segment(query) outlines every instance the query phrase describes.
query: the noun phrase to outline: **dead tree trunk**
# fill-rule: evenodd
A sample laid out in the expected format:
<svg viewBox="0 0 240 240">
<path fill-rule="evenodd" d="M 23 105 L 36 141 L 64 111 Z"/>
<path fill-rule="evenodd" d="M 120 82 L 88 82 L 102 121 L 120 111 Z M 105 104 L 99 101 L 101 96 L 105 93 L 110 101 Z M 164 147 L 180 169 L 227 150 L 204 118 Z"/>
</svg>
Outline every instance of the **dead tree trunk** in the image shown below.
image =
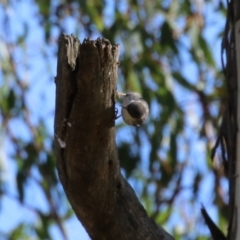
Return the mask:
<svg viewBox="0 0 240 240">
<path fill-rule="evenodd" d="M 72 207 L 77 216 L 92 239 L 119 239 L 143 239 L 174 239 L 160 227 L 159 227 L 147 216 L 146 212 L 138 200 L 134 191 L 121 174 L 115 140 L 115 102 L 119 49 L 119 45 L 112 45 L 107 39 L 98 39 L 94 41 L 85 39 L 82 44 L 73 36 L 62 35 L 59 42 L 57 76 L 56 81 L 56 108 L 54 129 L 55 133 L 55 148 L 57 159 L 57 166 L 60 179 Z"/>
</svg>

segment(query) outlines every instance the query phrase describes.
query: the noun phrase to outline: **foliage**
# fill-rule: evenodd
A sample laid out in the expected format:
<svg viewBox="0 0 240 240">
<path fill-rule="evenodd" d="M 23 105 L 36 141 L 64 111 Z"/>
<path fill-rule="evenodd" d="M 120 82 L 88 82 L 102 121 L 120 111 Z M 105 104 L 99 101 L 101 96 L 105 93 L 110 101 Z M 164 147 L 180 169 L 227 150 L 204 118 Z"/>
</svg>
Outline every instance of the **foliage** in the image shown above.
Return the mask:
<svg viewBox="0 0 240 240">
<path fill-rule="evenodd" d="M 0 24 L 3 31 L 0 35 L 0 83 L 1 133 L 0 184 L 1 200 L 4 204 L 5 198 L 17 201 L 21 209 L 33 215 L 33 220 L 29 221 L 21 217 L 19 222 L 7 229 L 1 228 L 1 232 L 8 239 L 54 239 L 55 229 L 65 240 L 70 234 L 65 232 L 64 226 L 73 214 L 58 180 L 55 168 L 55 158 L 53 154 L 53 118 L 54 92 L 53 83 L 56 64 L 57 41 L 60 33 L 74 33 L 82 41 L 84 37 L 95 38 L 101 36 L 120 44 L 122 49 L 119 71 L 119 91 L 140 91 L 150 106 L 150 116 L 146 125 L 140 128 L 127 127 L 121 120 L 117 121 L 117 142 L 123 172 L 132 185 L 149 214 L 157 223 L 161 224 L 177 239 L 208 239 L 209 234 L 203 223 L 200 213 L 201 202 L 212 211 L 224 232 L 226 228 L 226 211 L 227 195 L 226 182 L 218 155 L 214 160 L 214 172 L 210 154 L 220 120 L 221 106 L 225 93 L 219 61 L 220 45 L 220 36 L 222 31 L 225 11 L 222 2 L 176 1 L 101 1 L 97 0 L 85 1 L 13 1 L 2 1 L 0 8 Z M 7 218 L 3 208 L 0 213 L 2 217 Z"/>
</svg>

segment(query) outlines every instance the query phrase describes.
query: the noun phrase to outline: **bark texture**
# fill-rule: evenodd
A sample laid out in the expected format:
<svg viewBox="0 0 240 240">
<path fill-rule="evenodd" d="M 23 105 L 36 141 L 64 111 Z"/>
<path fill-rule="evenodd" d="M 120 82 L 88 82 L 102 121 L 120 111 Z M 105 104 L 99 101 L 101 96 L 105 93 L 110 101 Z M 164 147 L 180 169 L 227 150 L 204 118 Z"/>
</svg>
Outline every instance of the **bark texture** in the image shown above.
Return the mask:
<svg viewBox="0 0 240 240">
<path fill-rule="evenodd" d="M 134 191 L 121 174 L 115 140 L 115 102 L 119 49 L 119 45 L 112 45 L 107 39 L 98 39 L 94 41 L 85 39 L 82 44 L 73 36 L 62 35 L 59 42 L 57 76 L 56 81 L 56 106 L 54 130 L 55 134 L 55 147 L 59 177 L 67 196 L 74 211 L 90 236 L 93 240 L 112 239 L 140 239 L 144 240 L 151 239 L 174 239 L 147 216 L 146 212 L 138 200 Z"/>
</svg>

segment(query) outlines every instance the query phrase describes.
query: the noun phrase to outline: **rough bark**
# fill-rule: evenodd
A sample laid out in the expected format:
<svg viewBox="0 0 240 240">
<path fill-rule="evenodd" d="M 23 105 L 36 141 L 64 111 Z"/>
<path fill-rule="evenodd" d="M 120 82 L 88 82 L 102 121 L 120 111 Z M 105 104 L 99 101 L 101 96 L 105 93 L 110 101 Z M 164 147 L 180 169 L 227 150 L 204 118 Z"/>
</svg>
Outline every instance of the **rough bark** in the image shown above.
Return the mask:
<svg viewBox="0 0 240 240">
<path fill-rule="evenodd" d="M 115 140 L 115 100 L 119 49 L 119 45 L 112 45 L 107 39 L 99 39 L 92 41 L 85 39 L 82 44 L 73 36 L 62 35 L 59 42 L 57 75 L 56 80 L 56 108 L 54 129 L 55 133 L 55 148 L 57 159 L 57 166 L 60 179 L 71 205 L 78 218 L 81 222 L 92 239 L 120 239 L 159 239 L 174 239 L 147 216 L 146 212 L 138 200 L 134 191 L 121 174 Z"/>
</svg>

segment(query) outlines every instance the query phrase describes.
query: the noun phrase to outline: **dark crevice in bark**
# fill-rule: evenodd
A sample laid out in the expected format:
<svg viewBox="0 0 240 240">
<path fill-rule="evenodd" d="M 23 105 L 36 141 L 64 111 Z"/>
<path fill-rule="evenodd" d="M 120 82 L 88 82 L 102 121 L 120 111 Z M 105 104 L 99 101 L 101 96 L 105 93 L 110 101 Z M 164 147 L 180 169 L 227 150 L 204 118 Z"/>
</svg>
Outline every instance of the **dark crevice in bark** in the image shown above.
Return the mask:
<svg viewBox="0 0 240 240">
<path fill-rule="evenodd" d="M 59 42 L 58 61 L 56 84 L 56 107 L 54 128 L 55 134 L 55 147 L 59 177 L 71 205 L 78 218 L 81 222 L 92 239 L 144 239 L 174 239 L 151 220 L 137 198 L 135 192 L 121 174 L 115 140 L 115 103 L 119 49 L 119 45 L 112 45 L 108 40 L 99 38 L 95 41 L 85 39 L 82 44 L 73 36 L 62 35 Z"/>
</svg>

